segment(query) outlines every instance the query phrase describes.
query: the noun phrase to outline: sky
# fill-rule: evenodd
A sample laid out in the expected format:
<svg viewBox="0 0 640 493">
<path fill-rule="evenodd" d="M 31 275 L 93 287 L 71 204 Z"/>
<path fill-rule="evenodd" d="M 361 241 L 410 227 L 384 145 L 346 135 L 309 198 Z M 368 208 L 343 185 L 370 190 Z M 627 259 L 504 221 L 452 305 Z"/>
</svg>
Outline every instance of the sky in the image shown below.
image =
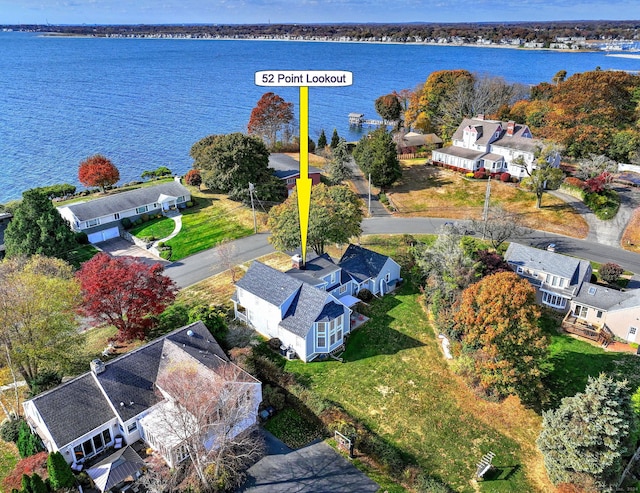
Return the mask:
<svg viewBox="0 0 640 493">
<path fill-rule="evenodd" d="M 0 0 L 0 24 L 165 24 L 184 23 L 227 24 L 376 22 L 473 22 L 571 20 L 640 20 L 640 2 L 636 0 L 402 0 Z"/>
</svg>

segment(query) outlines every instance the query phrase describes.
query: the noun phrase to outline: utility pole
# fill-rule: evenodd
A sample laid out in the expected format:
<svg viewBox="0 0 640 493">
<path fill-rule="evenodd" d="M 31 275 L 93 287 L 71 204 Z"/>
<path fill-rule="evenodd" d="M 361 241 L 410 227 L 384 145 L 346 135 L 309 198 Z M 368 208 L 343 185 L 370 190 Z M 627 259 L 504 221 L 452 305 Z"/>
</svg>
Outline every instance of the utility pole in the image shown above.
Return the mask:
<svg viewBox="0 0 640 493">
<path fill-rule="evenodd" d="M 253 193 L 255 189 L 254 185 L 250 181 L 249 183 L 249 190 L 253 215 L 254 228 L 254 232 L 256 235 L 258 231 L 257 228 L 257 224 L 254 203 Z"/>
<path fill-rule="evenodd" d="M 369 173 L 368 190 L 368 213 L 370 217 L 371 215 L 371 173 Z"/>
</svg>

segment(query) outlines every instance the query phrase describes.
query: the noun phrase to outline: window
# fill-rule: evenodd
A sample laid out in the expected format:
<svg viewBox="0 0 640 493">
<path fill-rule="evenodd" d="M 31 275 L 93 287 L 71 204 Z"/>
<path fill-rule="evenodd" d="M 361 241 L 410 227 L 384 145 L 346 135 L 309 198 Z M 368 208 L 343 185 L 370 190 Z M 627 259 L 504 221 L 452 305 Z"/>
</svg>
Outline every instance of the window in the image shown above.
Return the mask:
<svg viewBox="0 0 640 493">
<path fill-rule="evenodd" d="M 179 446 L 176 450 L 176 456 L 177 462 L 181 462 L 189 457 L 189 454 L 187 446 L 183 444 Z"/>
<path fill-rule="evenodd" d="M 93 437 L 93 444 L 96 451 L 97 452 L 101 450 L 104 446 L 104 445 L 101 433 Z"/>
<path fill-rule="evenodd" d="M 177 202 L 185 202 L 185 196 L 180 196 L 177 198 Z"/>
<path fill-rule="evenodd" d="M 554 294 L 543 292 L 543 296 L 542 301 L 543 303 L 553 307 L 561 309 L 565 308 L 567 299 Z"/>
<path fill-rule="evenodd" d="M 347 291 L 348 285 L 346 284 L 342 285 L 341 285 L 339 289 L 339 294 L 343 294 Z"/>
<path fill-rule="evenodd" d="M 137 423 L 135 420 L 134 422 L 130 424 L 127 428 L 128 432 L 131 433 L 137 430 Z"/>
<path fill-rule="evenodd" d="M 296 182 L 296 178 L 288 178 L 286 182 L 288 183 L 286 184 L 295 184 Z"/>
<path fill-rule="evenodd" d="M 598 289 L 594 286 L 590 286 L 588 290 L 588 294 L 593 296 L 594 295 L 596 294 L 597 290 Z"/>
<path fill-rule="evenodd" d="M 120 215 L 119 213 L 115 213 L 114 215 L 114 219 L 118 220 L 119 218 L 120 220 Z"/>
<path fill-rule="evenodd" d="M 574 309 L 574 315 L 577 317 L 582 318 L 586 318 L 587 316 L 588 308 L 584 306 L 578 305 L 576 305 Z"/>
<path fill-rule="evenodd" d="M 629 335 L 635 335 L 637 331 L 637 328 L 635 327 L 630 327 L 629 330 Z"/>
<path fill-rule="evenodd" d="M 317 327 L 317 347 L 322 348 L 326 347 L 326 326 L 327 324 L 323 322 L 318 322 Z"/>
<path fill-rule="evenodd" d="M 87 440 L 88 441 L 83 442 L 82 447 L 84 454 L 84 456 L 88 456 L 93 454 L 94 451 L 91 439 Z"/>
<path fill-rule="evenodd" d="M 523 272 L 523 268 L 520 266 L 517 267 L 517 272 L 518 274 L 522 274 Z"/>
<path fill-rule="evenodd" d="M 99 219 L 91 219 L 93 220 L 86 221 L 86 226 L 87 228 L 95 226 L 100 224 Z"/>
<path fill-rule="evenodd" d="M 105 445 L 111 442 L 111 434 L 109 429 L 107 429 L 102 432 L 102 435 L 104 442 Z"/>
<path fill-rule="evenodd" d="M 390 281 L 390 273 L 387 273 L 384 278 L 386 283 L 389 283 Z"/>
<path fill-rule="evenodd" d="M 599 319 L 601 319 L 603 315 L 603 311 L 599 310 L 598 309 L 596 316 Z"/>
<path fill-rule="evenodd" d="M 148 206 L 144 205 L 146 206 L 138 207 L 136 208 L 136 212 L 137 214 L 141 214 L 147 212 L 148 210 Z"/>
</svg>

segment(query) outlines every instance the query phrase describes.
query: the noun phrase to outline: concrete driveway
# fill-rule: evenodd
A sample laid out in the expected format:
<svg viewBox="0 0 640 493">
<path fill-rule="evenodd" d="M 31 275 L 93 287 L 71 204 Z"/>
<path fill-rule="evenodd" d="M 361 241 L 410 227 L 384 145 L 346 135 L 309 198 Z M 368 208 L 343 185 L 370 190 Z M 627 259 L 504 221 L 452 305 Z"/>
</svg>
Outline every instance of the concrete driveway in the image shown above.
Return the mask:
<svg viewBox="0 0 640 493">
<path fill-rule="evenodd" d="M 322 493 L 338 492 L 345 493 L 376 493 L 380 487 L 373 481 L 354 467 L 349 461 L 333 450 L 330 446 L 323 442 L 315 443 L 298 450 L 293 451 L 272 435 L 265 431 L 269 454 L 249 469 L 247 473 L 248 479 L 241 492 L 246 493 Z"/>
<path fill-rule="evenodd" d="M 119 256 L 129 256 L 138 258 L 148 264 L 153 264 L 160 263 L 166 266 L 169 262 L 159 257 L 155 256 L 146 250 L 127 241 L 119 237 L 96 244 L 94 246 L 114 257 Z"/>
</svg>

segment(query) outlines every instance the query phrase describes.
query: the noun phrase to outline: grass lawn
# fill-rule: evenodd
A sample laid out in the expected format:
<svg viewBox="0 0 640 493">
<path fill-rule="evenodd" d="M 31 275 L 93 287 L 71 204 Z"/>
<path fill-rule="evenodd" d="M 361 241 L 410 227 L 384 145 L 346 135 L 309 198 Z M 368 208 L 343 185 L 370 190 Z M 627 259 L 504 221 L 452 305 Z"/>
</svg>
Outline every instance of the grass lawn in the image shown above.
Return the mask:
<svg viewBox="0 0 640 493">
<path fill-rule="evenodd" d="M 132 227 L 128 232 L 141 239 L 147 238 L 151 241 L 162 239 L 170 235 L 175 230 L 175 222 L 170 218 L 162 217 L 153 219 L 145 223 Z"/>
<path fill-rule="evenodd" d="M 296 374 L 323 398 L 336 402 L 352 415 L 365 423 L 371 430 L 409 454 L 428 474 L 442 479 L 457 491 L 470 492 L 476 491 L 472 481 L 476 464 L 485 453 L 492 451 L 496 453 L 495 463 L 502 479 L 479 483 L 480 492 L 550 491 L 541 457 L 534 444 L 542 421 L 533 411 L 525 410 L 514 397 L 499 404 L 480 400 L 451 372 L 438 347 L 437 339 L 419 302 L 419 292 L 407 282 L 398 292 L 372 304 L 373 318 L 351 336 L 344 354 L 345 363 L 328 361 L 305 364 L 298 361 L 287 361 L 286 369 Z"/>
<path fill-rule="evenodd" d="M 79 268 L 85 262 L 89 260 L 100 251 L 91 244 L 86 245 L 80 245 L 76 248 L 72 250 L 67 253 L 67 261 L 72 264 L 75 268 Z"/>
<path fill-rule="evenodd" d="M 290 408 L 286 408 L 277 413 L 265 423 L 264 428 L 280 439 L 289 447 L 295 449 L 302 447 L 319 438 L 323 438 L 323 431 L 321 427 L 315 426 L 299 414 L 295 409 Z"/>
<path fill-rule="evenodd" d="M 0 481 L 8 476 L 9 473 L 13 470 L 19 459 L 19 455 L 16 446 L 12 443 L 7 443 L 0 439 Z M 0 485 L 0 491 L 3 491 L 2 487 Z"/>
<path fill-rule="evenodd" d="M 248 209 L 242 204 L 231 201 L 224 196 L 205 192 L 199 192 L 192 188 L 192 192 L 196 199 L 198 204 L 191 208 L 182 210 L 182 228 L 179 234 L 166 243 L 173 248 L 171 260 L 178 260 L 212 247 L 226 239 L 236 239 L 253 234 L 253 222 L 250 208 Z M 260 224 L 265 222 L 261 214 Z"/>
<path fill-rule="evenodd" d="M 388 193 L 394 205 L 403 216 L 447 217 L 461 219 L 479 219 L 482 213 L 487 185 L 487 180 L 467 180 L 463 174 L 441 168 L 425 166 L 423 160 L 413 160 L 409 162 L 403 162 L 403 177 Z M 511 184 L 506 184 L 496 180 L 491 180 L 491 205 L 501 205 L 505 210 L 522 213 L 525 224 L 531 228 L 558 233 L 580 238 L 587 237 L 588 226 L 582 217 L 563 201 L 548 194 L 543 196 L 541 209 L 536 209 L 534 194 L 522 190 Z"/>
</svg>

